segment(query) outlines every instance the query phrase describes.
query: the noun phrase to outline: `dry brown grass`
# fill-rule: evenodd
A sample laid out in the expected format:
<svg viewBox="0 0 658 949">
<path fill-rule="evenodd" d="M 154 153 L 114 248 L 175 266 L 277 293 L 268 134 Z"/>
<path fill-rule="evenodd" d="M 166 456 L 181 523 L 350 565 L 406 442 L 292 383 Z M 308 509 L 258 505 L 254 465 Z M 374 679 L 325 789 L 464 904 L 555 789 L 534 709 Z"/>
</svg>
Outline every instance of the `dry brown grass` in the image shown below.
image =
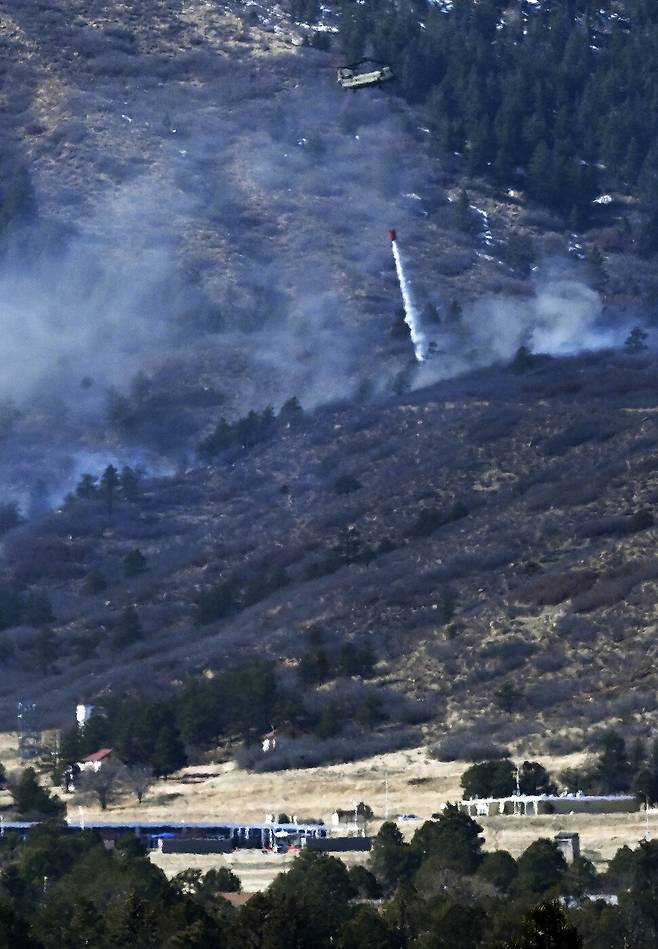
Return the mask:
<svg viewBox="0 0 658 949">
<path fill-rule="evenodd" d="M 420 824 L 440 809 L 442 803 L 460 799 L 460 776 L 469 763 L 458 761 L 446 763 L 433 759 L 424 747 L 384 754 L 353 763 L 266 774 L 253 774 L 237 769 L 233 763 L 189 766 L 170 779 L 156 783 L 141 806 L 126 795 L 104 812 L 89 799 L 83 802 L 85 820 L 204 821 L 263 821 L 266 814 L 283 812 L 303 818 L 323 819 L 329 826 L 334 808 L 349 808 L 354 800 L 367 802 L 376 814 L 367 831 L 375 833 L 387 815 L 386 785 L 388 781 L 388 818 L 408 813 L 418 815 L 418 820 L 399 822 L 408 840 Z M 578 831 L 584 855 L 601 867 L 624 845 L 636 846 L 648 829 L 655 838 L 658 834 L 658 810 L 646 814 L 570 815 L 480 818 L 488 850 L 505 849 L 517 857 L 538 837 L 552 837 L 560 830 Z M 278 873 L 288 868 L 296 854 L 263 853 L 259 851 L 240 851 L 227 855 L 193 855 L 152 853 L 151 859 L 171 877 L 189 867 L 206 870 L 228 865 L 241 879 L 244 891 L 251 892 L 266 888 Z M 0 758 L 10 771 L 18 767 L 15 733 L 0 733 Z M 541 758 L 552 774 L 583 764 L 584 754 Z M 81 800 L 71 795 L 67 800 L 70 820 L 79 820 Z M 356 853 L 342 856 L 348 865 L 366 862 L 368 854 Z"/>
</svg>

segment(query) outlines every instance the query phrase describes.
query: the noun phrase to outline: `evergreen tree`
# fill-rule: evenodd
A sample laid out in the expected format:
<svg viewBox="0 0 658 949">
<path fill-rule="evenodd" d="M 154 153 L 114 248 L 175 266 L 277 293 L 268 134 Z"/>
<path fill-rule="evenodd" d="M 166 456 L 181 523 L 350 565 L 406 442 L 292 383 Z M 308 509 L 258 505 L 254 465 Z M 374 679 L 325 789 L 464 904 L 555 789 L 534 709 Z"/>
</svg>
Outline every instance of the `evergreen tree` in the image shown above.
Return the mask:
<svg viewBox="0 0 658 949">
<path fill-rule="evenodd" d="M 150 763 L 156 775 L 165 777 L 185 766 L 187 759 L 186 753 L 178 731 L 173 722 L 167 721 L 161 727 L 156 738 L 153 751 L 150 759 Z"/>
<path fill-rule="evenodd" d="M 143 629 L 137 611 L 134 606 L 128 606 L 122 612 L 114 628 L 112 636 L 112 645 L 114 649 L 118 651 L 126 648 L 143 637 Z"/>
<path fill-rule="evenodd" d="M 136 548 L 125 555 L 123 562 L 124 574 L 126 578 L 132 578 L 140 575 L 146 570 L 147 562 L 146 558 L 138 548 Z"/>
<path fill-rule="evenodd" d="M 64 815 L 65 806 L 58 798 L 53 796 L 49 791 L 39 785 L 35 770 L 31 767 L 27 767 L 22 773 L 16 783 L 12 784 L 11 789 L 17 811 L 21 819 L 28 820 L 32 819 L 36 820 Z"/>
<path fill-rule="evenodd" d="M 628 790 L 631 782 L 630 764 L 628 760 L 624 738 L 616 732 L 611 730 L 604 735 L 601 740 L 601 752 L 594 770 L 602 792 L 608 794 Z"/>
<path fill-rule="evenodd" d="M 426 861 L 431 860 L 435 867 L 448 868 L 464 874 L 470 874 L 475 872 L 482 860 L 482 850 L 483 840 L 481 836 L 483 828 L 468 815 L 463 813 L 458 806 L 448 804 L 436 820 L 427 821 L 415 832 L 411 845 L 411 850 L 418 860 Z"/>
<path fill-rule="evenodd" d="M 111 464 L 106 467 L 101 477 L 100 486 L 100 491 L 106 503 L 108 513 L 112 514 L 115 499 L 120 482 L 119 476 L 115 467 Z"/>
<path fill-rule="evenodd" d="M 59 656 L 60 649 L 56 636 L 52 629 L 45 627 L 39 631 L 32 645 L 31 651 L 34 662 L 41 675 L 45 676 L 56 672 L 56 661 Z"/>
<path fill-rule="evenodd" d="M 628 353 L 634 355 L 646 351 L 648 348 L 647 343 L 648 333 L 638 326 L 635 326 L 630 332 L 624 343 L 624 350 Z"/>
<path fill-rule="evenodd" d="M 139 478 L 135 470 L 128 466 L 124 466 L 121 471 L 120 478 L 120 489 L 123 498 L 130 502 L 134 502 L 138 500 L 140 491 L 140 487 Z"/>
<path fill-rule="evenodd" d="M 369 864 L 371 871 L 387 892 L 391 892 L 400 881 L 409 879 L 417 864 L 409 845 L 405 843 L 401 834 L 395 823 L 388 821 L 383 824 L 372 842 L 372 847 Z"/>
<path fill-rule="evenodd" d="M 326 706 L 315 729 L 317 736 L 322 739 L 326 739 L 331 738 L 339 734 L 342 724 L 338 706 L 333 702 L 329 702 Z"/>
<path fill-rule="evenodd" d="M 555 901 L 541 904 L 528 911 L 522 924 L 520 936 L 501 945 L 498 949 L 582 949 L 583 942 L 577 930 L 568 920 L 559 903 Z"/>
<path fill-rule="evenodd" d="M 7 502 L 0 505 L 0 537 L 9 531 L 19 526 L 23 523 L 23 519 L 20 514 L 16 502 Z"/>
<path fill-rule="evenodd" d="M 517 867 L 516 862 L 507 851 L 501 850 L 484 854 L 481 862 L 476 872 L 478 877 L 493 885 L 498 891 L 503 893 L 507 892 L 517 876 Z"/>
<path fill-rule="evenodd" d="M 80 480 L 77 485 L 75 491 L 77 497 L 89 500 L 97 496 L 98 492 L 98 478 L 95 476 L 88 473 L 82 475 Z"/>
<path fill-rule="evenodd" d="M 107 581 L 103 573 L 94 567 L 87 575 L 84 582 L 86 592 L 93 595 L 103 592 L 107 589 Z"/>
<path fill-rule="evenodd" d="M 303 421 L 304 415 L 304 411 L 297 397 L 293 396 L 284 403 L 279 411 L 278 422 L 283 425 L 289 427 L 294 427 Z"/>
<path fill-rule="evenodd" d="M 28 224 L 34 221 L 37 215 L 37 201 L 30 173 L 27 167 L 23 164 L 17 164 L 3 183 L 0 193 L 0 231 L 4 232 L 11 226 Z"/>
<path fill-rule="evenodd" d="M 511 759 L 501 759 L 482 762 L 472 765 L 462 774 L 461 783 L 465 798 L 505 797 L 510 795 L 516 790 L 516 769 Z"/>
<path fill-rule="evenodd" d="M 39 626 L 44 624 L 53 623 L 55 619 L 50 600 L 45 592 L 36 591 L 27 595 L 25 599 L 22 611 L 22 620 L 26 625 L 33 626 Z"/>
<path fill-rule="evenodd" d="M 398 949 L 400 943 L 378 911 L 373 907 L 365 905 L 358 908 L 352 917 L 346 920 L 342 927 L 337 945 L 338 949 Z"/>
<path fill-rule="evenodd" d="M 518 875 L 514 885 L 515 892 L 526 895 L 539 897 L 559 885 L 567 870 L 567 866 L 563 856 L 554 841 L 541 838 L 532 843 L 519 858 L 517 862 Z"/>
</svg>

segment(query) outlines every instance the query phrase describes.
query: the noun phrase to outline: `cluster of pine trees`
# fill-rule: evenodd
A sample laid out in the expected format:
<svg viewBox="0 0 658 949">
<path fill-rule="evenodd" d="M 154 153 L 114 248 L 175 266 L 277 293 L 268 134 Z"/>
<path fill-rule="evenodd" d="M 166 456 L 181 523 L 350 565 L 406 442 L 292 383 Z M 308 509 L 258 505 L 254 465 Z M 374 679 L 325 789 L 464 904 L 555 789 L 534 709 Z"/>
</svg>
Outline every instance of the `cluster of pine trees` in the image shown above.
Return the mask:
<svg viewBox="0 0 658 949">
<path fill-rule="evenodd" d="M 355 721 L 365 729 L 372 729 L 386 718 L 383 700 L 375 689 L 355 683 L 346 696 L 337 688 L 321 703 L 305 703 L 308 687 L 324 682 L 332 676 L 365 677 L 371 673 L 374 657 L 368 647 L 345 642 L 333 653 L 321 646 L 303 656 L 294 679 L 281 680 L 272 661 L 258 660 L 226 668 L 212 679 L 192 680 L 178 692 L 165 699 L 118 697 L 106 703 L 102 714 L 95 714 L 83 728 L 73 727 L 62 737 L 59 779 L 63 770 L 102 747 L 111 747 L 123 764 L 149 768 L 155 775 L 167 776 L 187 763 L 189 755 L 214 746 L 226 738 L 254 742 L 275 723 L 285 722 L 322 738 L 333 737 Z"/>
<path fill-rule="evenodd" d="M 521 0 L 460 0 L 449 14 L 423 0 L 366 0 L 358 4 L 344 1 L 340 40 L 346 62 L 369 54 L 392 65 L 399 81 L 398 89 L 408 101 L 426 106 L 438 148 L 463 154 L 467 172 L 488 177 L 501 185 L 520 184 L 530 196 L 556 210 L 574 227 L 586 226 L 599 188 L 634 193 L 647 213 L 639 248 L 649 254 L 658 249 L 658 7 L 647 0 L 629 0 L 621 6 L 612 0 L 572 0 L 531 5 Z"/>
<path fill-rule="evenodd" d="M 304 412 L 297 398 L 293 397 L 284 403 L 277 416 L 270 405 L 261 412 L 250 410 L 247 415 L 231 423 L 222 416 L 213 431 L 198 445 L 198 453 L 202 459 L 211 460 L 222 452 L 230 448 L 241 449 L 248 449 L 272 436 L 277 432 L 298 424 L 303 420 Z"/>
</svg>

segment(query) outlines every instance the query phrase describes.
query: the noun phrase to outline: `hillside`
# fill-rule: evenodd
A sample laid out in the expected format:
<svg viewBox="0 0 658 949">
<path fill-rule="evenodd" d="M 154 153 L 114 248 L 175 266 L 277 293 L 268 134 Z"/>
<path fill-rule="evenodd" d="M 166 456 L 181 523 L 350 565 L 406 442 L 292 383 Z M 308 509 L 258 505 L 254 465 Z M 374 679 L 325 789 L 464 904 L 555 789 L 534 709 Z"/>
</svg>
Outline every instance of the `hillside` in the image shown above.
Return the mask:
<svg viewBox="0 0 658 949">
<path fill-rule="evenodd" d="M 629 730 L 646 730 L 658 700 L 651 660 L 656 624 L 657 373 L 655 351 L 623 344 L 634 325 L 646 326 L 651 346 L 654 262 L 637 253 L 638 211 L 632 195 L 590 207 L 592 217 L 580 230 L 532 195 L 498 185 L 438 144 L 427 106 L 398 88 L 347 94 L 334 83 L 341 50 L 311 37 L 328 34 L 261 5 L 146 2 L 125 7 L 93 0 L 9 3 L 0 26 L 2 47 L 5 210 L 0 268 L 5 356 L 1 377 L 1 501 L 17 503 L 26 522 L 11 524 L 2 539 L 0 719 L 11 728 L 18 698 L 37 702 L 43 725 L 70 725 L 74 702 L 126 694 L 170 697 L 195 675 L 207 682 L 233 667 L 265 661 L 290 704 L 266 708 L 251 729 L 291 718 L 344 742 L 352 715 L 392 745 L 438 739 L 449 729 L 455 747 L 522 743 L 564 754 L 590 740 L 592 726 L 621 720 Z M 412 361 L 387 234 L 395 225 L 434 355 L 420 366 Z M 93 485 L 108 464 L 141 472 L 138 483 L 109 499 Z M 322 26 L 341 22 L 333 6 Z"/>
<path fill-rule="evenodd" d="M 508 680 L 522 685 L 519 713 L 503 720 L 495 733 L 502 742 L 537 729 L 555 734 L 560 725 L 584 728 L 610 717 L 641 717 L 655 708 L 655 682 L 648 657 L 655 630 L 655 530 L 650 513 L 656 501 L 655 359 L 604 354 L 564 360 L 543 358 L 524 372 L 495 368 L 383 402 L 325 408 L 247 451 L 234 452 L 216 464 L 145 483 L 138 501 L 119 503 L 109 515 L 102 500 L 81 498 L 5 536 L 5 576 L 49 593 L 58 622 L 56 659 L 45 678 L 29 630 L 4 633 L 17 648 L 2 695 L 8 720 L 18 695 L 38 692 L 42 712 L 61 721 L 80 695 L 91 697 L 113 688 L 150 689 L 248 658 L 300 657 L 322 643 L 332 653 L 346 640 L 369 646 L 378 658 L 377 676 L 416 696 L 435 696 L 437 721 L 455 724 L 484 715 L 489 734 L 495 689 Z M 228 578 L 265 585 L 252 607 L 238 601 L 225 618 L 195 626 L 197 594 Z M 111 628 L 126 605 L 136 604 L 144 629 L 144 639 L 117 653 L 111 648 Z M 138 546 L 148 568 L 135 580 L 122 579 L 122 557 Z M 85 593 L 85 575 L 99 567 L 110 584 L 100 595 Z M 286 585 L 268 595 L 267 578 L 285 567 Z M 336 493 L 339 475 L 352 475 L 357 490 Z"/>
</svg>

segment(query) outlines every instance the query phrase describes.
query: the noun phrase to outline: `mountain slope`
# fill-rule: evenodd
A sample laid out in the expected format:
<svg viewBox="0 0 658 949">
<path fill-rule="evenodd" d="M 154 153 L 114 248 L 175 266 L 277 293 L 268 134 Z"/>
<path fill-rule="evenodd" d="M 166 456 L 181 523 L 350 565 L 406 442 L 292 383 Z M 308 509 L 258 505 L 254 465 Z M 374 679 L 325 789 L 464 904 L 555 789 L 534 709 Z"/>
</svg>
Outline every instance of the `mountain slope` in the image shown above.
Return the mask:
<svg viewBox="0 0 658 949">
<path fill-rule="evenodd" d="M 647 654 L 655 635 L 656 532 L 651 515 L 657 496 L 655 359 L 604 355 L 567 360 L 540 359 L 522 372 L 494 368 L 387 402 L 322 409 L 250 449 L 223 455 L 216 465 L 145 484 L 138 501 L 118 503 L 110 515 L 101 500 L 74 500 L 52 516 L 5 536 L 6 577 L 26 579 L 50 593 L 58 618 L 56 671 L 44 678 L 36 673 L 30 633 L 3 634 L 19 646 L 2 693 L 6 716 L 18 696 L 38 687 L 42 709 L 55 721 L 78 696 L 96 697 L 108 689 L 167 689 L 193 673 L 266 657 L 302 657 L 322 642 L 331 654 L 346 640 L 370 645 L 379 659 L 376 675 L 412 696 L 437 695 L 438 722 L 465 721 L 496 709 L 495 692 L 506 682 L 518 683 L 520 718 L 507 729 L 549 731 L 654 710 L 656 685 Z M 199 592 L 225 581 L 258 588 L 251 607 L 238 598 L 225 618 L 197 625 Z M 144 627 L 144 639 L 118 652 L 112 649 L 112 629 L 123 607 L 135 603 Z M 122 579 L 122 557 L 137 546 L 146 557 L 147 570 L 134 580 Z M 106 593 L 85 594 L 84 574 L 100 568 L 110 582 Z M 269 593 L 266 579 L 285 567 L 287 584 Z M 97 657 L 81 660 L 80 639 L 96 643 Z M 337 494 L 341 474 L 356 478 L 352 493 Z M 629 696 L 628 686 L 640 680 L 643 687 Z"/>
<path fill-rule="evenodd" d="M 375 654 L 374 685 L 394 704 L 390 687 L 420 701 L 429 732 L 481 719 L 505 741 L 570 726 L 578 742 L 590 723 L 621 715 L 643 720 L 655 707 L 655 681 L 646 659 L 655 629 L 656 361 L 651 352 L 613 351 L 643 317 L 637 308 L 656 285 L 652 265 L 630 254 L 630 239 L 612 239 L 633 222 L 633 207 L 597 207 L 597 228 L 581 237 L 522 195 L 468 176 L 458 156 L 438 152 L 426 110 L 385 89 L 348 96 L 334 84 L 337 54 L 302 45 L 309 32 L 280 11 L 205 4 L 10 3 L 1 22 L 6 189 L 21 214 L 4 226 L 0 269 L 5 357 L 1 378 L 2 491 L 30 520 L 3 535 L 2 650 L 7 672 L 0 688 L 2 721 L 12 725 L 17 698 L 37 698 L 45 724 L 67 722 L 73 702 L 127 692 L 169 694 L 189 677 L 267 658 L 287 682 L 298 662 L 324 648 L 334 673 L 345 642 Z M 386 233 L 395 224 L 435 358 L 413 363 Z M 136 496 L 108 505 L 89 482 L 69 501 L 85 472 L 98 477 L 108 464 L 145 468 Z M 135 606 L 144 635 L 117 636 L 125 609 Z M 405 702 L 388 717 L 414 718 Z M 629 696 L 628 685 L 640 679 L 647 686 Z"/>
</svg>

